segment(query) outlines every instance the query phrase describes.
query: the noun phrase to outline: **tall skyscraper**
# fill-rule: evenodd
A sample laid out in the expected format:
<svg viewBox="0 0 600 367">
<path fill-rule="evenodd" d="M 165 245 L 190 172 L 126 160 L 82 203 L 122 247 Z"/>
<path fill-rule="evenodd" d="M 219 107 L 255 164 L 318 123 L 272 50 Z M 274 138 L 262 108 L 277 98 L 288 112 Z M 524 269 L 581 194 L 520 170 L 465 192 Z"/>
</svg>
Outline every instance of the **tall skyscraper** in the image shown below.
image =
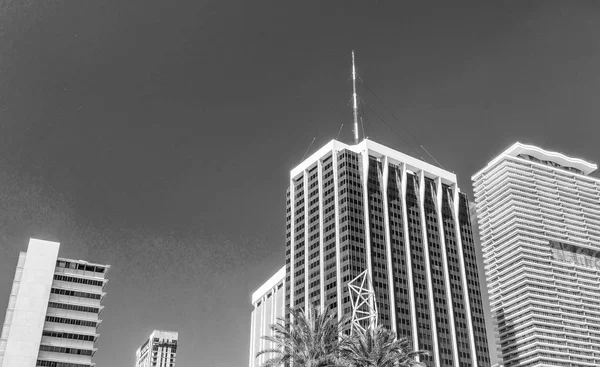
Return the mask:
<svg viewBox="0 0 600 367">
<path fill-rule="evenodd" d="M 171 331 L 162 331 L 156 330 L 151 333 L 149 337 L 140 347 L 136 352 L 136 367 L 175 367 L 178 338 L 178 333 Z"/>
<path fill-rule="evenodd" d="M 260 351 L 274 347 L 272 344 L 262 339 L 262 337 L 272 335 L 269 325 L 277 323 L 278 318 L 284 317 L 285 311 L 284 288 L 285 267 L 283 267 L 253 293 L 251 300 L 254 308 L 251 314 L 250 354 L 249 359 L 249 367 L 258 367 L 264 363 L 269 356 L 265 355 L 256 358 L 256 354 Z"/>
<path fill-rule="evenodd" d="M 475 199 L 486 268 L 486 274 L 492 312 L 498 323 L 504 367 L 554 366 L 579 367 L 600 365 L 600 212 L 600 180 L 587 176 L 598 167 L 594 164 L 533 146 L 516 143 L 499 155 L 473 176 Z"/>
<path fill-rule="evenodd" d="M 333 309 L 339 318 L 352 314 L 352 299 L 348 287 L 349 282 L 366 271 L 372 285 L 379 322 L 409 339 L 414 348 L 429 350 L 432 356 L 423 359 L 429 367 L 489 367 L 490 363 L 467 198 L 459 189 L 455 174 L 366 139 L 355 145 L 349 145 L 333 140 L 291 170 L 287 201 L 286 273 L 285 286 L 286 306 L 306 307 L 312 304 Z"/>
<path fill-rule="evenodd" d="M 96 352 L 95 343 L 99 335 L 97 328 L 101 321 L 99 316 L 103 308 L 101 304 L 105 295 L 106 275 L 110 266 L 90 263 L 82 260 L 71 260 L 58 257 L 60 243 L 31 239 L 27 251 L 20 253 L 2 332 L 0 336 L 0 367 L 33 367 L 37 366 L 60 367 L 93 367 L 92 358 Z"/>
</svg>

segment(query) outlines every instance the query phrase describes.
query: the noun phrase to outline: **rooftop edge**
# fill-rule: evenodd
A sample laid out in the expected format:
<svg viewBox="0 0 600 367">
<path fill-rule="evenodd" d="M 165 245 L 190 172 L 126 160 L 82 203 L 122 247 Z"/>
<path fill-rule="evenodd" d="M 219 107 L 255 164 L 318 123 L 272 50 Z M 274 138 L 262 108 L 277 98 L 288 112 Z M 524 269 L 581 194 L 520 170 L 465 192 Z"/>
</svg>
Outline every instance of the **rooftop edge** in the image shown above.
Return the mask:
<svg viewBox="0 0 600 367">
<path fill-rule="evenodd" d="M 430 174 L 443 179 L 447 183 L 457 183 L 457 179 L 455 174 L 451 172 L 389 147 L 368 139 L 364 139 L 360 142 L 354 145 L 349 145 L 334 139 L 333 139 L 319 149 L 294 167 L 290 172 L 290 178 L 293 179 L 299 175 L 305 170 L 313 166 L 318 160 L 329 152 L 334 151 L 339 151 L 345 149 L 352 151 L 356 153 L 361 153 L 365 151 L 376 153 L 390 158 L 394 161 L 405 163 L 409 168 L 417 171 L 422 170 Z"/>
<path fill-rule="evenodd" d="M 593 163 L 585 161 L 579 158 L 569 157 L 561 153 L 549 151 L 543 149 L 532 145 L 523 144 L 519 142 L 516 142 L 489 162 L 481 169 L 471 176 L 471 179 L 474 180 L 486 170 L 498 163 L 503 157 L 516 157 L 521 154 L 526 154 L 541 160 L 551 161 L 564 166 L 577 169 L 583 172 L 586 176 L 598 169 L 597 165 Z"/>
<path fill-rule="evenodd" d="M 265 294 L 280 282 L 284 280 L 285 276 L 285 266 L 280 269 L 252 294 L 251 303 L 254 304 Z"/>
</svg>

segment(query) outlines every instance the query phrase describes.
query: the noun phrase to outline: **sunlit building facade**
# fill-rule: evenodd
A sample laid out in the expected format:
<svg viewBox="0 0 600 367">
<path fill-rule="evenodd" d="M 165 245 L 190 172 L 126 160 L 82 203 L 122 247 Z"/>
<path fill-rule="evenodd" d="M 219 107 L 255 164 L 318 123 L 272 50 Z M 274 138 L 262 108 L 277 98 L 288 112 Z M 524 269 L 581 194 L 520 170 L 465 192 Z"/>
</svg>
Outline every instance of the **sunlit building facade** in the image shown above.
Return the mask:
<svg viewBox="0 0 600 367">
<path fill-rule="evenodd" d="M 286 305 L 296 308 L 312 305 L 329 308 L 340 318 L 349 316 L 353 309 L 348 287 L 350 281 L 366 271 L 371 282 L 379 322 L 410 340 L 414 348 L 428 350 L 432 354 L 423 361 L 430 367 L 490 367 L 490 362 L 467 197 L 458 189 L 456 177 L 453 173 L 366 139 L 355 145 L 349 145 L 333 140 L 291 170 L 287 201 L 286 265 L 285 292 Z"/>
<path fill-rule="evenodd" d="M 156 330 L 151 333 L 149 337 L 140 347 L 136 352 L 136 362 L 135 367 L 175 367 L 178 341 L 178 333 L 171 331 L 164 331 Z"/>
<path fill-rule="evenodd" d="M 502 362 L 505 367 L 561 366 L 566 367 L 600 366 L 600 245 L 600 180 L 589 176 L 598 167 L 594 164 L 529 145 L 516 143 L 494 159 L 472 177 L 492 313 L 497 321 L 502 354 Z"/>
<path fill-rule="evenodd" d="M 99 317 L 103 308 L 102 301 L 105 295 L 106 275 L 111 266 L 91 263 L 80 260 L 72 260 L 58 257 L 60 243 L 31 239 L 27 251 L 20 253 L 0 339 L 0 367 L 33 367 L 37 366 L 58 367 L 93 367 L 92 358 L 97 350 L 95 344 L 99 336 L 98 327 L 101 322 Z"/>
<path fill-rule="evenodd" d="M 249 367 L 260 367 L 268 358 L 272 357 L 267 354 L 256 357 L 257 353 L 263 350 L 270 349 L 275 346 L 261 337 L 272 335 L 270 325 L 277 323 L 279 318 L 284 317 L 285 311 L 284 287 L 285 267 L 283 267 L 252 294 L 251 302 L 254 308 L 251 314 L 251 329 L 250 344 Z"/>
</svg>

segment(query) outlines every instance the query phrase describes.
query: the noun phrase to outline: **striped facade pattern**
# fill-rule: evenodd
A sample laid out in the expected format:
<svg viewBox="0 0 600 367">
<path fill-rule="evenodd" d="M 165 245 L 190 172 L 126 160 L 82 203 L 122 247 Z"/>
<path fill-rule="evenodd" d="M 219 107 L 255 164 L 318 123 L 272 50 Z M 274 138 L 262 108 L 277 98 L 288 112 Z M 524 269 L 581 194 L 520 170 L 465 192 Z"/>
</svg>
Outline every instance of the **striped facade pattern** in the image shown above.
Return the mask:
<svg viewBox="0 0 600 367">
<path fill-rule="evenodd" d="M 110 266 L 90 263 L 82 260 L 73 260 L 57 257 L 60 243 L 31 239 L 27 252 L 20 252 L 5 320 L 0 337 L 0 367 L 31 367 L 35 366 L 56 367 L 91 367 L 95 365 L 92 360 L 97 350 L 95 345 L 99 336 L 98 329 L 101 322 L 102 302 L 105 296 L 106 276 Z"/>
<path fill-rule="evenodd" d="M 105 287 L 108 281 L 106 274 L 109 267 L 105 265 L 90 264 L 84 261 L 59 258 L 56 263 L 56 268 L 54 276 L 40 348 L 37 366 L 64 367 L 83 367 L 94 366 L 92 359 L 97 350 L 95 344 L 99 336 L 98 329 L 101 322 L 100 315 L 103 308 L 102 301 L 106 294 Z"/>
<path fill-rule="evenodd" d="M 600 181 L 587 175 L 596 169 L 595 165 L 557 153 L 545 151 L 539 148 L 516 143 L 473 176 L 475 198 L 492 312 L 497 321 L 503 364 L 507 367 L 560 366 L 569 367 L 600 366 L 600 196 Z"/>
<path fill-rule="evenodd" d="M 490 363 L 467 199 L 458 189 L 455 175 L 409 156 L 368 140 L 352 146 L 335 141 L 329 143 L 291 171 L 286 203 L 286 266 L 285 293 L 286 305 L 294 308 L 312 305 L 330 308 L 340 318 L 349 316 L 352 312 L 347 283 L 366 269 L 372 282 L 376 298 L 379 323 L 385 325 L 410 340 L 415 348 L 429 350 L 432 356 L 424 358 L 427 366 L 475 366 L 488 367 Z"/>
<path fill-rule="evenodd" d="M 282 268 L 257 290 L 252 295 L 252 300 L 253 309 L 251 315 L 249 367 L 259 367 L 267 360 L 274 356 L 266 354 L 257 357 L 258 352 L 276 347 L 272 343 L 263 339 L 263 336 L 269 336 L 273 335 L 269 325 L 277 323 L 279 319 L 285 316 L 284 285 L 285 269 Z"/>
</svg>

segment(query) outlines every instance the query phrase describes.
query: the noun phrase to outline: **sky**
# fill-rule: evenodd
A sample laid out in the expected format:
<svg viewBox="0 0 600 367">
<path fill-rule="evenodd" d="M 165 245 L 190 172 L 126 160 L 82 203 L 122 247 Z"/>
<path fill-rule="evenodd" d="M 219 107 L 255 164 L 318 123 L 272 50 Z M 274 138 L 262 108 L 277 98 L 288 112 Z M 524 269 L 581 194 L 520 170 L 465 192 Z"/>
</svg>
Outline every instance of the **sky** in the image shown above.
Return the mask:
<svg viewBox="0 0 600 367">
<path fill-rule="evenodd" d="M 25 251 L 29 236 L 61 242 L 60 256 L 112 265 L 95 361 L 98 367 L 133 367 L 135 351 L 154 328 L 179 331 L 177 367 L 247 366 L 249 350 L 250 294 L 284 264 L 285 194 L 290 171 L 303 157 L 337 136 L 344 142 L 351 142 L 350 53 L 355 50 L 360 81 L 358 87 L 365 133 L 370 139 L 430 161 L 420 144 L 445 168 L 457 174 L 460 188 L 472 198 L 470 176 L 516 140 L 599 163 L 600 105 L 600 3 L 593 1 L 440 1 L 330 0 L 326 1 L 238 0 L 101 0 L 0 0 L 0 311 L 7 303 L 19 251 Z"/>
</svg>

